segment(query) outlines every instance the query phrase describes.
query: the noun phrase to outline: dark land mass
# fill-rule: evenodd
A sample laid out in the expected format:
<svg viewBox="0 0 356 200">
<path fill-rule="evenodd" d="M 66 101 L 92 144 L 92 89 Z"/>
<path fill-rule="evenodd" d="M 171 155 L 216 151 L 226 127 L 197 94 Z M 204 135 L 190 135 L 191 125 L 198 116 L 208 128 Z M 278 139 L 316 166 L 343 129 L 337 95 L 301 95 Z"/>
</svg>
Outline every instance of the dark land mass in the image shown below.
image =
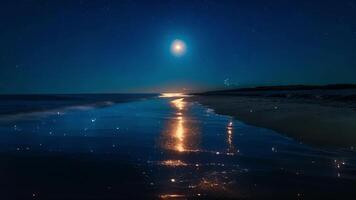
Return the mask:
<svg viewBox="0 0 356 200">
<path fill-rule="evenodd" d="M 287 86 L 278 86 L 247 88 L 206 92 L 194 94 L 193 100 L 197 101 L 213 109 L 218 113 L 233 116 L 240 120 L 253 125 L 272 129 L 278 132 L 294 138 L 302 142 L 324 146 L 331 146 L 353 148 L 356 144 L 356 85 L 346 84 L 340 85 L 312 86 L 297 85 Z"/>
<path fill-rule="evenodd" d="M 283 91 L 290 90 L 288 91 L 307 90 L 330 90 L 351 89 L 356 89 L 356 84 L 331 84 L 329 85 L 291 85 L 271 86 L 263 86 L 244 88 L 240 88 L 224 90 L 209 91 L 201 93 L 196 93 L 199 94 L 210 94 L 225 93 L 233 92 L 254 91 Z"/>
<path fill-rule="evenodd" d="M 224 90 L 209 91 L 200 93 L 195 93 L 195 95 L 204 96 L 215 96 L 217 95 L 232 96 L 271 97 L 296 99 L 313 100 L 335 101 L 352 103 L 356 103 L 356 84 L 338 84 L 334 85 L 323 85 L 319 86 L 297 85 L 275 86 L 265 86 L 249 88 L 243 88 Z"/>
</svg>

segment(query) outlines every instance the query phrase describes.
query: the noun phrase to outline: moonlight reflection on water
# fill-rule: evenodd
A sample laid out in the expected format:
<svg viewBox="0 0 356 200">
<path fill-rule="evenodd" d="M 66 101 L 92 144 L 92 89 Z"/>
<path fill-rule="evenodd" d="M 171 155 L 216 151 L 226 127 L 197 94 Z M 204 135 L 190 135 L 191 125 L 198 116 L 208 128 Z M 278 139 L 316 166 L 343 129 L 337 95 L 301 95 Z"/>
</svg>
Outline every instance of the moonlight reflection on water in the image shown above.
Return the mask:
<svg viewBox="0 0 356 200">
<path fill-rule="evenodd" d="M 163 136 L 163 148 L 176 151 L 177 152 L 198 151 L 197 146 L 198 141 L 198 137 L 197 137 L 199 133 L 196 131 L 199 127 L 191 123 L 191 120 L 189 120 L 189 116 L 186 114 L 187 110 L 186 105 L 187 107 L 187 102 L 184 101 L 184 98 L 177 98 L 170 101 L 171 106 L 174 110 L 174 115 L 168 122 L 167 127 L 164 131 Z"/>
</svg>

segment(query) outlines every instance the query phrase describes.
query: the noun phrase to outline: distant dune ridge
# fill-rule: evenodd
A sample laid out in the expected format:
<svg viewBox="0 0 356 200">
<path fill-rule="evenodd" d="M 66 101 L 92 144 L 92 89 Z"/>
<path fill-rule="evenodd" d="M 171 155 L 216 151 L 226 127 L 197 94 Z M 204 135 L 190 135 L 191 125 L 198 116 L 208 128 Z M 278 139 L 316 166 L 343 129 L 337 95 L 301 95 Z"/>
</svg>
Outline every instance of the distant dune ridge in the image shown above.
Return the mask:
<svg viewBox="0 0 356 200">
<path fill-rule="evenodd" d="M 204 92 L 205 93 L 211 93 L 224 92 L 243 91 L 267 91 L 286 90 L 330 90 L 337 89 L 335 90 L 344 89 L 356 89 L 356 84 L 330 84 L 328 85 L 289 85 L 269 86 L 262 86 L 252 87 L 240 88 L 225 90 L 220 90 Z"/>
<path fill-rule="evenodd" d="M 283 134 L 290 136 L 300 141 L 316 145 L 341 147 L 356 148 L 356 85 L 350 84 L 341 84 L 337 85 L 313 86 L 302 85 L 276 86 L 245 88 L 197 93 L 192 99 L 214 109 L 217 113 L 230 115 L 249 124 L 272 129 Z"/>
<path fill-rule="evenodd" d="M 200 93 L 196 93 L 196 95 L 203 96 L 217 95 L 221 95 L 244 96 L 252 96 L 275 97 L 289 98 L 310 99 L 326 100 L 343 101 L 349 101 L 352 103 L 356 102 L 356 84 L 336 84 L 332 85 L 322 85 L 318 86 L 306 85 L 296 85 L 274 86 L 265 86 L 246 88 L 242 88 L 223 90 L 209 91 Z"/>
</svg>

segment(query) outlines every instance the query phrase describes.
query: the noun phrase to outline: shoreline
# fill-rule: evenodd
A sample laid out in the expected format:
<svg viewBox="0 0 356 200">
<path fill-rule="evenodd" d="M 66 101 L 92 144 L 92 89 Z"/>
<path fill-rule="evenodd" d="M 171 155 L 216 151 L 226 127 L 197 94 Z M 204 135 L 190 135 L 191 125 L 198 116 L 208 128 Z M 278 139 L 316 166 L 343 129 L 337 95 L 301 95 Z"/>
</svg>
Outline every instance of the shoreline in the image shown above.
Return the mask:
<svg viewBox="0 0 356 200">
<path fill-rule="evenodd" d="M 59 112 L 75 109 L 86 109 L 98 107 L 104 107 L 119 103 L 124 103 L 133 101 L 137 101 L 150 98 L 153 98 L 157 96 L 156 94 L 71 94 L 44 94 L 42 95 L 38 94 L 33 95 L 0 95 L 0 120 L 4 120 L 20 116 L 35 115 L 37 114 Z"/>
<path fill-rule="evenodd" d="M 196 101 L 212 109 L 217 113 L 232 116 L 241 121 L 247 124 L 260 127 L 271 129 L 279 133 L 290 137 L 303 143 L 320 146 L 327 147 L 349 148 L 353 149 L 356 145 L 356 114 L 355 110 L 347 106 L 334 106 L 319 104 L 318 102 L 312 103 L 305 102 L 292 99 L 264 97 L 255 97 L 215 95 L 203 96 L 198 95 L 190 98 L 192 101 Z"/>
</svg>

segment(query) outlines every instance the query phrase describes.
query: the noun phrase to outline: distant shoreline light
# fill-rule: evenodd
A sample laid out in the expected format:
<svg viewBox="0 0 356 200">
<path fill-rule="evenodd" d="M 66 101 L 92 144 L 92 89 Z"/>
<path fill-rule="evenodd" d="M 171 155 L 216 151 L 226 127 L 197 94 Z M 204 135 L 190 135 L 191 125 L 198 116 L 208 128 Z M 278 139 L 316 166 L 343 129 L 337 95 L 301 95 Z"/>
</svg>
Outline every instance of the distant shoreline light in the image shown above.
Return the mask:
<svg viewBox="0 0 356 200">
<path fill-rule="evenodd" d="M 179 97 L 188 97 L 189 95 L 182 93 L 160 93 L 162 94 L 158 97 L 162 98 L 166 98 Z"/>
</svg>

